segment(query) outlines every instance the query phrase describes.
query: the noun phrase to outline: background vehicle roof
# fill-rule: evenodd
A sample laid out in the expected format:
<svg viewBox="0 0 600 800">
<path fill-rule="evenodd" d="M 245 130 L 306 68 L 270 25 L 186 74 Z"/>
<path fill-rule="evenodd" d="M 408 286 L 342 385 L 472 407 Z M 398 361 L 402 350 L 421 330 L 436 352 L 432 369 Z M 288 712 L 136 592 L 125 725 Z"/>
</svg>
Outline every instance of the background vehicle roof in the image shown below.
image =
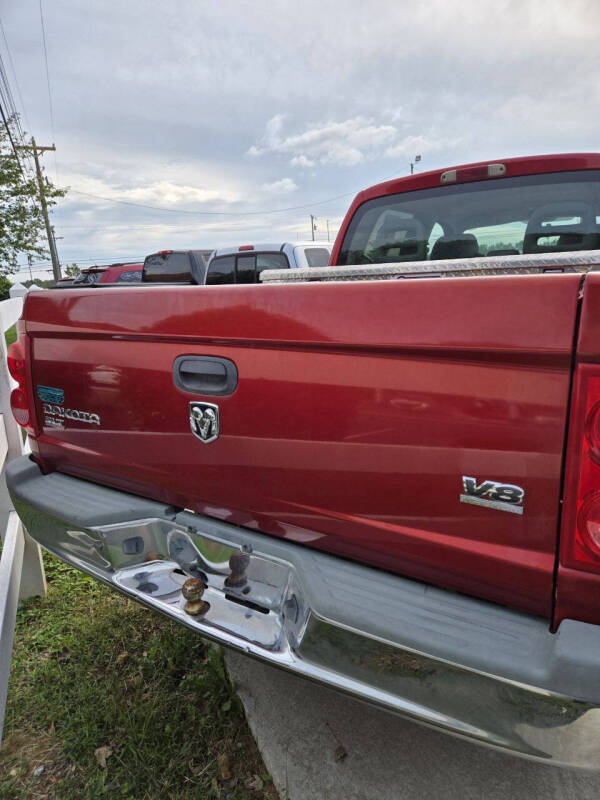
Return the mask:
<svg viewBox="0 0 600 800">
<path fill-rule="evenodd" d="M 218 256 L 236 254 L 240 252 L 281 252 L 284 248 L 307 247 L 323 247 L 331 251 L 333 244 L 332 242 L 316 241 L 307 240 L 309 241 L 293 241 L 274 243 L 250 243 L 247 245 L 239 245 L 217 248 L 214 252 L 214 256 Z M 253 250 L 245 251 L 239 248 L 246 246 L 252 246 Z"/>
</svg>

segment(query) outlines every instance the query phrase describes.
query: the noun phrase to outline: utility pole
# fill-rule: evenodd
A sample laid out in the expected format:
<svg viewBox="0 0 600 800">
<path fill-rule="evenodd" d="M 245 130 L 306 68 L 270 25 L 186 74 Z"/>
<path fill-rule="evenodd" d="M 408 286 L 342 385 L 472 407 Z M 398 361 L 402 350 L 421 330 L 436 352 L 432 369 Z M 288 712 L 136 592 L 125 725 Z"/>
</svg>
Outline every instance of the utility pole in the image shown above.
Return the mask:
<svg viewBox="0 0 600 800">
<path fill-rule="evenodd" d="M 311 231 L 312 241 L 316 240 L 315 239 L 315 232 L 316 226 L 315 224 L 316 216 L 312 214 L 310 214 L 311 222 Z"/>
<path fill-rule="evenodd" d="M 33 137 L 31 146 L 22 145 L 18 148 L 32 151 L 34 157 L 36 168 L 36 172 L 41 204 L 52 262 L 54 279 L 56 281 L 60 280 L 62 276 L 53 230 L 50 224 L 44 188 L 43 178 L 38 156 L 40 152 L 56 150 L 55 145 L 50 146 L 37 146 Z"/>
<path fill-rule="evenodd" d="M 410 171 L 411 175 L 414 174 L 414 168 L 415 164 L 421 161 L 421 155 L 416 155 L 413 162 L 410 163 Z"/>
<path fill-rule="evenodd" d="M 329 222 L 330 222 L 329 219 L 326 220 L 327 230 L 327 240 L 329 243 L 330 239 Z"/>
</svg>

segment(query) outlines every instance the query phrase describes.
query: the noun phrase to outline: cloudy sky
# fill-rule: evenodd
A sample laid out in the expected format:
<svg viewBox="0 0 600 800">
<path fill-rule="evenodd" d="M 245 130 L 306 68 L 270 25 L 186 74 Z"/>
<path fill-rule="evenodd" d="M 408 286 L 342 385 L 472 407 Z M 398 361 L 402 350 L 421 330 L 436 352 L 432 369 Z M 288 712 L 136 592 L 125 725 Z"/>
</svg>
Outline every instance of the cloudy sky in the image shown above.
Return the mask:
<svg viewBox="0 0 600 800">
<path fill-rule="evenodd" d="M 412 156 L 422 154 L 421 169 L 534 153 L 600 150 L 600 0 L 368 0 L 253 0 L 121 0 L 43 0 L 51 94 L 49 101 L 43 53 L 39 0 L 0 0 L 0 16 L 5 34 L 0 47 L 24 126 L 42 144 L 56 143 L 57 153 L 43 156 L 48 177 L 71 190 L 53 214 L 61 261 L 85 264 L 137 259 L 159 248 L 208 247 L 257 241 L 294 240 L 310 236 L 309 213 L 317 214 L 318 238 L 326 238 L 326 220 L 334 233 L 355 193 L 365 186 L 407 173 Z"/>
</svg>

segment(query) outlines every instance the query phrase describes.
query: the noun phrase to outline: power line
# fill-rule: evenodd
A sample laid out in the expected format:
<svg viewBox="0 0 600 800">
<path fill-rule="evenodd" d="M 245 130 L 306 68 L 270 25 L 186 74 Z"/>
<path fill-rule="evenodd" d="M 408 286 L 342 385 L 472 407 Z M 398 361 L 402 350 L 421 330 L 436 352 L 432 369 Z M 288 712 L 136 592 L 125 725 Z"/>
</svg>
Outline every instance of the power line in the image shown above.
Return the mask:
<svg viewBox="0 0 600 800">
<path fill-rule="evenodd" d="M 24 103 L 14 63 L 2 21 L 0 18 L 0 28 L 8 56 L 20 104 L 24 114 L 27 126 L 31 129 L 31 127 L 27 113 L 26 107 Z"/>
<path fill-rule="evenodd" d="M 7 75 L 2 58 L 0 58 L 0 92 L 5 105 L 10 116 L 16 116 L 16 108 Z"/>
<path fill-rule="evenodd" d="M 43 13 L 42 0 L 39 0 L 39 4 L 41 27 L 42 32 L 43 48 L 47 86 L 52 139 L 54 144 L 55 138 L 54 117 L 49 70 L 46 37 L 44 19 Z M 55 172 L 58 181 L 58 173 L 56 161 L 56 154 L 54 154 Z"/>
<path fill-rule="evenodd" d="M 325 204 L 357 194 L 362 189 L 357 189 L 329 198 L 292 207 L 273 209 L 233 212 L 235 211 L 195 211 L 143 204 L 130 201 L 102 196 L 69 187 L 63 187 L 66 191 L 84 196 L 109 202 L 147 209 L 179 214 L 193 215 L 238 217 L 280 213 L 302 210 Z M 395 174 L 376 182 L 381 183 L 399 177 Z"/>
<path fill-rule="evenodd" d="M 13 116 L 16 112 L 8 78 L 4 66 L 2 59 L 0 57 L 0 92 L 3 102 L 6 107 L 9 116 Z"/>
<path fill-rule="evenodd" d="M 17 110 L 12 93 L 6 69 L 5 69 L 3 60 L 0 56 L 0 90 L 2 93 L 10 117 L 17 117 Z M 16 123 L 20 130 L 20 125 L 17 118 Z"/>
<path fill-rule="evenodd" d="M 122 263 L 132 263 L 144 261 L 145 256 L 127 256 L 123 257 L 112 255 L 103 257 L 85 258 L 71 257 L 67 260 L 70 262 L 91 264 Z M 31 265 L 32 269 L 47 270 L 52 272 L 51 261 L 43 261 Z M 25 271 L 30 265 L 16 265 L 20 268 L 19 271 Z"/>
<path fill-rule="evenodd" d="M 147 228 L 149 229 L 164 228 L 181 229 L 183 225 L 187 229 L 192 230 L 196 228 L 198 223 L 191 222 L 175 223 L 158 222 L 151 223 L 115 223 L 110 225 L 111 230 L 126 230 Z M 63 225 L 58 221 L 55 226 L 61 230 L 90 230 L 96 228 L 100 228 L 105 231 L 108 226 L 104 223 L 98 221 L 85 225 Z"/>
<path fill-rule="evenodd" d="M 147 209 L 187 215 L 230 216 L 234 217 L 259 215 L 276 213 L 280 213 L 305 209 L 311 207 L 324 204 L 356 194 L 356 191 L 349 192 L 326 199 L 297 206 L 277 209 L 257 210 L 241 212 L 225 211 L 196 211 L 177 209 L 138 203 L 114 198 L 110 198 L 71 188 L 63 187 L 70 192 L 77 194 L 115 203 Z"/>
<path fill-rule="evenodd" d="M 0 114 L 11 144 L 12 149 L 14 153 L 16 160 L 22 175 L 25 176 L 17 150 L 4 109 L 0 101 Z"/>
<path fill-rule="evenodd" d="M 32 171 L 30 160 L 24 157 L 22 161 L 16 152 L 14 137 L 18 139 L 21 144 L 24 142 L 24 134 L 21 126 L 19 117 L 12 93 L 8 77 L 2 57 L 0 55 L 0 102 L 3 106 L 1 115 L 14 151 L 17 157 L 21 172 L 24 176 L 23 166 Z M 6 38 L 4 34 L 4 30 L 2 27 L 5 43 L 7 44 Z"/>
</svg>

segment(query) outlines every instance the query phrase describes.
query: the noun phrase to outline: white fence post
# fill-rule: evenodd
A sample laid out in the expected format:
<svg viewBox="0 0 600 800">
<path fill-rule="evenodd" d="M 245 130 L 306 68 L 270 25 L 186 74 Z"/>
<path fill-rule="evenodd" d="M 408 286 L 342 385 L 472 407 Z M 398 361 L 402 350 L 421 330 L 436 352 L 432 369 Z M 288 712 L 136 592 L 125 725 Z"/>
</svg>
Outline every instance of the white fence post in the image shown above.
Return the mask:
<svg viewBox="0 0 600 800">
<path fill-rule="evenodd" d="M 24 299 L 20 297 L 0 302 L 0 466 L 2 470 L 2 479 L 0 483 L 0 535 L 3 545 L 0 560 L 0 740 L 1 744 L 17 606 L 19 599 L 46 594 L 46 584 L 40 548 L 27 534 L 13 508 L 6 486 L 4 475 L 5 463 L 23 454 L 24 450 L 21 430 L 14 420 L 10 407 L 10 396 L 14 383 L 9 374 L 6 360 L 7 350 L 4 334 L 20 317 Z"/>
<path fill-rule="evenodd" d="M 2 555 L 0 559 L 0 744 L 2 740 L 4 716 L 8 687 L 13 640 L 24 548 L 24 538 L 22 534 L 22 527 L 17 515 L 13 510 L 10 514 L 4 537 Z"/>
</svg>

